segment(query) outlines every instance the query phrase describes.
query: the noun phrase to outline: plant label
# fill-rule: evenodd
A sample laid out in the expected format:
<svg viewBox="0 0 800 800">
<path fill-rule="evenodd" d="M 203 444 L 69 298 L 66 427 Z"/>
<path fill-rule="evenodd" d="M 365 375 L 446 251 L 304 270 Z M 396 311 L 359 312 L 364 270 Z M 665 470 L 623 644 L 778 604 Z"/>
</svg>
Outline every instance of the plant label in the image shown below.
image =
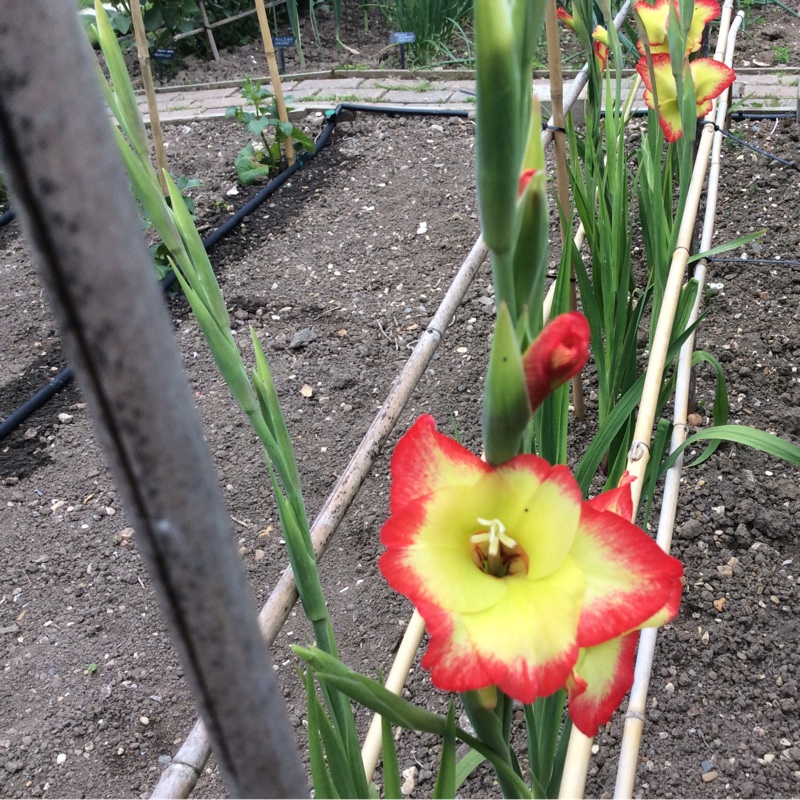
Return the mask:
<svg viewBox="0 0 800 800">
<path fill-rule="evenodd" d="M 393 32 L 390 37 L 390 44 L 399 44 L 401 45 L 414 43 L 416 40 L 416 32 Z"/>
<path fill-rule="evenodd" d="M 416 41 L 416 33 L 412 31 L 413 32 L 393 32 L 390 36 L 390 44 L 398 44 L 400 49 L 400 68 L 405 70 L 405 45 L 413 43 Z"/>
<path fill-rule="evenodd" d="M 159 84 L 163 84 L 163 66 L 164 62 L 169 62 L 174 59 L 176 52 L 176 48 L 158 47 L 153 52 L 151 58 L 158 62 L 158 76 Z"/>
<path fill-rule="evenodd" d="M 285 73 L 285 49 L 289 47 L 294 47 L 296 44 L 295 36 L 288 35 L 290 36 L 277 36 L 273 38 L 273 44 L 278 49 L 280 60 L 280 68 L 279 70 L 281 74 Z"/>
</svg>

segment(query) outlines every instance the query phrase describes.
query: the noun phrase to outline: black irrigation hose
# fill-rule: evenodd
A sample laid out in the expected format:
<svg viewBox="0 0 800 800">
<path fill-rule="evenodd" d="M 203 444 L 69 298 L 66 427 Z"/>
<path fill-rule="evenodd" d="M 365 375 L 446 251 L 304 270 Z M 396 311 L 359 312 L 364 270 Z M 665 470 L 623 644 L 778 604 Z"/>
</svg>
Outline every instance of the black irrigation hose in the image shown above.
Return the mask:
<svg viewBox="0 0 800 800">
<path fill-rule="evenodd" d="M 466 118 L 470 115 L 468 110 L 428 108 L 412 107 L 414 108 L 391 106 L 376 104 L 339 103 L 334 112 L 334 118 L 343 109 L 355 111 L 360 111 L 368 113 L 379 113 L 416 116 L 433 116 L 456 117 Z"/>
<path fill-rule="evenodd" d="M 2 439 L 42 406 L 52 397 L 63 388 L 70 383 L 74 375 L 71 365 L 67 367 L 46 385 L 19 407 L 0 424 L 0 440 Z"/>
<path fill-rule="evenodd" d="M 800 261 L 794 260 L 770 259 L 737 258 L 727 258 L 707 257 L 704 260 L 710 263 L 719 263 L 766 264 L 786 266 L 800 266 Z"/>
<path fill-rule="evenodd" d="M 209 250 L 238 226 L 299 170 L 319 153 L 328 143 L 337 122 L 337 116 L 343 110 L 416 116 L 452 116 L 467 117 L 469 112 L 450 109 L 411 109 L 403 107 L 391 107 L 379 105 L 340 103 L 329 116 L 328 121 L 316 140 L 314 153 L 302 155 L 296 162 L 271 181 L 254 197 L 207 237 L 203 241 L 204 249 Z M 0 440 L 2 440 L 25 420 L 39 409 L 60 390 L 70 383 L 74 375 L 72 368 L 68 365 L 65 369 L 0 423 Z M 165 291 L 178 280 L 173 271 L 159 282 Z M 0 218 L 0 226 L 9 222 L 15 217 L 14 209 L 9 209 Z"/>
<path fill-rule="evenodd" d="M 794 163 L 781 158 L 737 137 L 728 131 L 714 124 L 714 129 L 730 140 L 750 150 L 793 169 L 800 172 L 800 168 Z"/>
</svg>

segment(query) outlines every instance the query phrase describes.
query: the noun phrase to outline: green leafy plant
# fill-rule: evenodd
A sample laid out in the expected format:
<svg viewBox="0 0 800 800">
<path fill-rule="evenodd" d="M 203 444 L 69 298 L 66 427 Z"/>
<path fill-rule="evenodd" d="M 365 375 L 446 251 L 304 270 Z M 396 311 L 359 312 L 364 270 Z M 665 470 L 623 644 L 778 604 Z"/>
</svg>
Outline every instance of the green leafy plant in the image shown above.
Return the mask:
<svg viewBox="0 0 800 800">
<path fill-rule="evenodd" d="M 249 104 L 252 110 L 247 110 L 239 106 L 228 107 L 225 117 L 235 119 L 244 126 L 246 131 L 259 137 L 258 141 L 249 143 L 239 151 L 235 165 L 238 178 L 243 185 L 250 185 L 263 178 L 270 178 L 279 172 L 283 164 L 281 152 L 281 139 L 291 137 L 296 146 L 313 154 L 315 146 L 314 141 L 289 121 L 282 122 L 279 118 L 274 96 L 261 82 L 248 77 L 243 84 L 240 94 Z"/>
<path fill-rule="evenodd" d="M 791 52 L 789 46 L 774 46 L 773 49 L 775 62 L 779 64 L 788 65 L 791 63 Z"/>
</svg>

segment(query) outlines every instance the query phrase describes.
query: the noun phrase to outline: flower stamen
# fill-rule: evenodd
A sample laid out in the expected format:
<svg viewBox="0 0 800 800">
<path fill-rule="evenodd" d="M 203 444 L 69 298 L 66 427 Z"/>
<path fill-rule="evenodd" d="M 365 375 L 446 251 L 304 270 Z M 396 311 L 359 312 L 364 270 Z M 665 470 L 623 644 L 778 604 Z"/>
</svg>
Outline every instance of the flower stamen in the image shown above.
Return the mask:
<svg viewBox="0 0 800 800">
<path fill-rule="evenodd" d="M 497 576 L 505 575 L 506 567 L 501 552 L 501 544 L 509 550 L 513 550 L 517 546 L 517 542 L 511 537 L 506 534 L 505 525 L 498 519 L 487 520 L 482 518 L 477 518 L 477 522 L 482 526 L 486 526 L 489 530 L 471 536 L 470 541 L 474 544 L 487 544 L 485 569 L 487 573 Z"/>
</svg>

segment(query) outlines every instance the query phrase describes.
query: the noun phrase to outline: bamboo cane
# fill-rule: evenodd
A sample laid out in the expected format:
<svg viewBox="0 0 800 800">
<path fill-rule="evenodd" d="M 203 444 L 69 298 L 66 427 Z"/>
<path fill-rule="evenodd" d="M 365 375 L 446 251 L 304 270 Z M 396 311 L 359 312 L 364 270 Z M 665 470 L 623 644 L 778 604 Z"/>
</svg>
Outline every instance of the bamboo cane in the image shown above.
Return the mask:
<svg viewBox="0 0 800 800">
<path fill-rule="evenodd" d="M 636 479 L 631 486 L 634 510 L 638 507 L 645 472 L 650 456 L 649 448 L 672 328 L 688 259 L 692 236 L 714 136 L 713 127 L 706 125 L 702 131 L 676 247 L 672 257 L 667 282 L 646 372 L 642 396 L 627 465 L 627 469 Z M 593 739 L 573 728 L 569 744 L 560 794 L 562 798 L 583 798 Z M 731 7 L 727 0 L 719 31 L 725 35 L 729 27 Z M 654 641 L 652 632 L 643 631 L 644 642 Z M 713 121 L 713 116 L 709 115 L 707 121 Z"/>
<path fill-rule="evenodd" d="M 132 20 L 137 48 L 137 54 L 146 96 L 157 168 L 157 174 L 162 191 L 167 196 L 168 191 L 165 174 L 168 170 L 167 160 L 160 121 L 150 65 L 150 59 L 145 30 L 141 9 L 140 0 L 131 0 L 130 7 Z"/>
<path fill-rule="evenodd" d="M 555 0 L 548 0 L 545 16 L 548 62 L 550 77 L 550 94 L 554 132 L 554 145 L 558 199 L 562 214 L 560 221 L 560 228 L 562 249 L 568 245 L 569 233 L 565 216 L 570 205 L 569 173 L 567 163 L 566 135 L 564 131 L 563 84 L 559 27 Z M 581 376 L 579 372 L 571 380 L 575 418 L 581 420 L 586 419 Z M 577 308 L 576 283 L 571 279 L 569 295 L 569 309 L 574 312 Z M 574 278 L 574 271 L 570 266 L 570 276 Z"/>
<path fill-rule="evenodd" d="M 464 261 L 429 325 L 391 388 L 385 401 L 314 522 L 311 532 L 315 555 L 320 558 L 370 470 L 382 447 L 398 420 L 408 400 L 444 336 L 447 327 L 460 305 L 488 251 L 480 237 Z M 202 722 L 198 721 L 170 764 L 162 774 L 150 797 L 157 798 L 187 797 L 199 778 L 210 752 L 207 735 Z M 297 599 L 297 593 L 291 569 L 287 567 L 259 614 L 259 623 L 262 635 L 268 645 L 272 645 Z"/>
<path fill-rule="evenodd" d="M 615 798 L 632 798 L 646 710 L 648 688 L 654 660 L 657 628 L 642 631 L 638 648 L 633 685 L 626 713 L 615 787 Z M 691 360 L 695 339 L 694 332 L 681 347 L 677 372 L 670 452 L 682 445 L 686 438 L 689 389 L 691 378 Z M 683 458 L 682 453 L 666 475 L 656 542 L 666 553 L 670 550 L 675 521 Z M 723 137 L 721 130 L 715 130 L 711 164 L 709 174 L 705 216 L 700 245 L 701 252 L 710 248 L 714 230 L 720 171 L 720 155 Z M 740 10 L 726 34 L 721 26 L 717 57 L 721 46 L 725 43 L 725 63 L 731 67 L 736 37 L 744 15 Z M 693 325 L 698 316 L 703 293 L 706 270 L 705 261 L 700 260 L 693 274 L 698 282 L 697 294 L 687 325 Z M 728 93 L 720 99 L 716 112 L 716 123 L 721 128 L 724 124 L 728 108 Z M 732 0 L 727 0 L 723 12 L 729 20 L 733 5 Z"/>
<path fill-rule="evenodd" d="M 260 28 L 267 60 L 269 72 L 279 118 L 281 122 L 288 122 L 288 117 L 282 87 L 266 11 L 264 0 L 255 0 Z M 291 166 L 296 160 L 291 134 L 283 138 L 287 162 Z"/>
<path fill-rule="evenodd" d="M 588 72 L 589 66 L 587 61 L 569 85 L 564 95 L 563 102 L 564 112 L 568 113 L 582 92 L 588 81 Z M 631 0 L 626 0 L 616 15 L 613 19 L 614 26 L 618 30 L 626 19 L 631 7 Z M 548 127 L 543 131 L 542 139 L 543 146 L 546 148 L 553 139 L 554 135 L 555 120 L 551 117 L 548 122 Z"/>
<path fill-rule="evenodd" d="M 219 53 L 206 11 L 204 0 L 198 0 L 198 5 L 200 10 L 204 30 L 205 30 L 212 52 L 213 57 L 215 61 L 219 61 L 220 59 Z"/>
<path fill-rule="evenodd" d="M 397 695 L 401 692 L 414 660 L 425 630 L 425 623 L 420 613 L 415 609 L 406 630 L 385 684 L 387 689 Z M 362 760 L 367 779 L 371 780 L 381 754 L 382 738 L 381 716 L 377 713 L 373 718 L 362 748 Z"/>
</svg>

